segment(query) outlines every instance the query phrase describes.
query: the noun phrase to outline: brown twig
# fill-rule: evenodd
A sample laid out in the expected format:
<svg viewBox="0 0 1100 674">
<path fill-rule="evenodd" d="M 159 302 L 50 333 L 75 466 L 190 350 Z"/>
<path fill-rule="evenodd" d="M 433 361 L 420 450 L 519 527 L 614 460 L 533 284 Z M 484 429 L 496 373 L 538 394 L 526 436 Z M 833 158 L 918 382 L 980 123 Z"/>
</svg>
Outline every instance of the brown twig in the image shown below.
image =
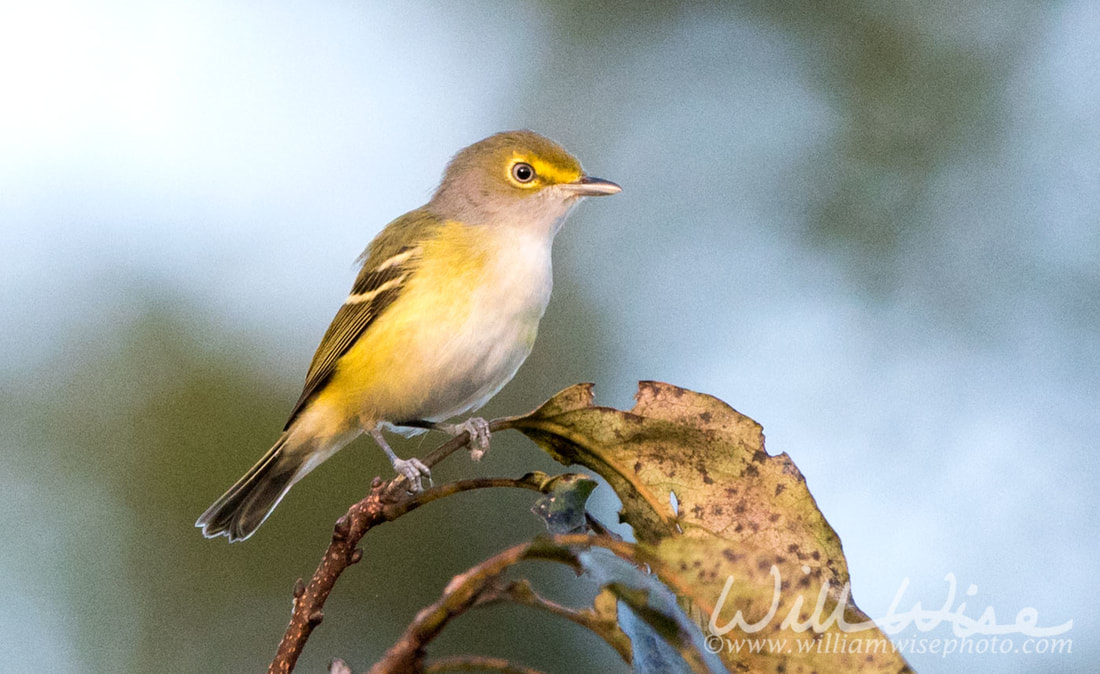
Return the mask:
<svg viewBox="0 0 1100 674">
<path fill-rule="evenodd" d="M 426 667 L 425 674 L 435 674 L 441 672 L 466 671 L 484 671 L 488 670 L 502 672 L 506 674 L 544 674 L 539 670 L 516 664 L 504 659 L 484 656 L 454 656 L 437 660 Z"/>
<path fill-rule="evenodd" d="M 615 617 L 602 616 L 590 608 L 580 610 L 568 607 L 543 597 L 534 591 L 528 580 L 524 579 L 501 586 L 493 587 L 483 593 L 475 605 L 486 605 L 508 601 L 533 608 L 537 608 L 585 627 L 602 638 L 615 649 L 627 664 L 631 664 L 633 655 L 630 639 L 621 629 Z"/>
<path fill-rule="evenodd" d="M 603 623 L 608 619 L 594 612 L 591 622 L 584 614 L 541 598 L 532 592 L 526 597 L 521 583 L 503 587 L 498 580 L 506 570 L 522 561 L 538 559 L 563 563 L 580 573 L 582 566 L 576 550 L 597 547 L 603 548 L 634 564 L 648 566 L 660 577 L 671 580 L 675 577 L 663 562 L 644 547 L 612 538 L 584 533 L 539 537 L 508 549 L 452 578 L 438 601 L 420 611 L 401 637 L 371 669 L 369 674 L 401 674 L 425 671 L 423 660 L 427 646 L 451 620 L 476 605 L 501 599 L 503 593 L 514 593 L 518 602 L 544 609 L 590 628 L 619 651 L 629 663 L 631 658 L 623 652 L 631 648 L 627 636 L 616 626 L 607 629 Z M 681 632 L 675 642 L 668 642 L 679 650 L 693 672 L 708 672 L 703 653 Z M 653 611 L 648 605 L 648 593 L 613 583 L 612 593 L 614 598 L 626 602 L 635 611 L 644 615 Z M 678 590 L 681 583 L 675 582 L 669 586 Z"/>
<path fill-rule="evenodd" d="M 423 671 L 424 649 L 456 615 L 460 615 L 476 604 L 486 590 L 491 590 L 501 574 L 510 567 L 524 560 L 539 559 L 567 564 L 577 572 L 581 570 L 579 561 L 570 550 L 571 547 L 603 547 L 631 561 L 636 561 L 635 547 L 631 544 L 612 539 L 584 534 L 568 534 L 539 538 L 510 548 L 452 578 L 440 599 L 418 613 L 403 635 L 371 669 L 370 674 L 387 674 Z"/>
<path fill-rule="evenodd" d="M 289 674 L 293 669 L 302 650 L 312 631 L 323 619 L 323 607 L 336 581 L 345 569 L 361 559 L 362 552 L 357 545 L 362 536 L 375 525 L 385 521 L 380 496 L 382 489 L 382 480 L 376 477 L 372 482 L 370 495 L 354 505 L 338 519 L 328 548 L 308 585 L 299 579 L 295 585 L 293 609 L 290 622 L 279 645 L 276 655 L 269 667 L 268 673 Z"/>
<path fill-rule="evenodd" d="M 468 432 L 464 432 L 453 437 L 447 442 L 433 450 L 421 460 L 427 467 L 432 468 L 458 450 L 468 445 L 470 437 Z M 383 499 L 388 502 L 396 502 L 404 500 L 407 494 L 407 480 L 402 476 L 398 476 L 386 483 L 383 492 Z M 508 417 L 492 420 L 489 424 L 490 433 L 512 428 L 515 417 Z"/>
<path fill-rule="evenodd" d="M 414 495 L 408 494 L 406 480 L 402 475 L 385 482 L 377 477 L 371 482 L 371 494 L 352 506 L 336 522 L 331 541 L 309 583 L 298 580 L 295 586 L 292 616 L 268 670 L 269 674 L 289 674 L 293 669 L 312 631 L 324 619 L 323 607 L 337 580 L 347 567 L 361 560 L 363 552 L 358 546 L 360 540 L 371 528 L 394 519 L 429 502 L 463 491 L 492 487 L 511 487 L 539 490 L 538 480 L 529 475 L 519 479 L 491 478 L 468 480 L 441 485 Z M 428 454 L 422 461 L 429 467 L 434 466 L 468 443 L 469 433 L 461 433 Z M 489 426 L 491 433 L 511 427 L 511 417 L 492 421 Z"/>
<path fill-rule="evenodd" d="M 389 521 L 429 503 L 458 493 L 487 488 L 522 488 L 540 492 L 540 478 L 549 478 L 548 474 L 530 473 L 520 478 L 474 478 L 442 484 L 408 497 L 396 503 L 388 503 L 383 506 L 385 518 Z"/>
</svg>

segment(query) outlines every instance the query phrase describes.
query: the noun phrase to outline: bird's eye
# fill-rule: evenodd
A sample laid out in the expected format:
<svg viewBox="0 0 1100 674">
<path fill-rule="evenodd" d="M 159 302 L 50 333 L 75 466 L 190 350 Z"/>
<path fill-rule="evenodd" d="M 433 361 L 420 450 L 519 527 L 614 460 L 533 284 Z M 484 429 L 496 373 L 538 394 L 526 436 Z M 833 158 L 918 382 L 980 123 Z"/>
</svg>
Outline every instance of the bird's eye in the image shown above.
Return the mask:
<svg viewBox="0 0 1100 674">
<path fill-rule="evenodd" d="M 520 162 L 513 165 L 511 171 L 512 176 L 518 183 L 530 183 L 535 177 L 535 171 L 531 165 L 523 162 Z"/>
</svg>

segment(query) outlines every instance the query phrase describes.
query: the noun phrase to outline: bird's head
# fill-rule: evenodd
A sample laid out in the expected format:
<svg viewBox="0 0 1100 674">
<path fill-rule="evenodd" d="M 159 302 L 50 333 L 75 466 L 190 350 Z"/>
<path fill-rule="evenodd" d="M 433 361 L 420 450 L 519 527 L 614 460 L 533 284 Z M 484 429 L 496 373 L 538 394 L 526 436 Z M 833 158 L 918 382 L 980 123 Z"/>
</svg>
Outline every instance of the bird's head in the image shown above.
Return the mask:
<svg viewBox="0 0 1100 674">
<path fill-rule="evenodd" d="M 523 130 L 498 133 L 465 148 L 457 153 L 448 165 L 441 183 L 429 205 L 441 217 L 473 224 L 503 223 L 512 226 L 550 227 L 553 231 L 580 197 L 609 195 L 622 191 L 615 183 L 586 175 L 577 159 L 552 140 L 531 131 Z"/>
</svg>

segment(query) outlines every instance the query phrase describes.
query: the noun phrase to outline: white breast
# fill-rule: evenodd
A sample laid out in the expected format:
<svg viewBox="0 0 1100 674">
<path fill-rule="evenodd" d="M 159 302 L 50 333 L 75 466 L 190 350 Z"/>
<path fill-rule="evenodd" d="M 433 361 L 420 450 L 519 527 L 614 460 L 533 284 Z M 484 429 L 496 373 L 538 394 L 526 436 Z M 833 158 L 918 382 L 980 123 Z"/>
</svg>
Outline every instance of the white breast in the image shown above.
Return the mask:
<svg viewBox="0 0 1100 674">
<path fill-rule="evenodd" d="M 470 311 L 465 325 L 455 332 L 439 356 L 432 393 L 426 402 L 424 418 L 431 421 L 440 421 L 478 409 L 510 381 L 529 354 L 534 343 L 539 321 L 544 313 L 552 291 L 551 245 L 544 234 L 510 231 L 502 236 L 498 253 L 484 270 L 484 276 L 471 298 Z"/>
</svg>

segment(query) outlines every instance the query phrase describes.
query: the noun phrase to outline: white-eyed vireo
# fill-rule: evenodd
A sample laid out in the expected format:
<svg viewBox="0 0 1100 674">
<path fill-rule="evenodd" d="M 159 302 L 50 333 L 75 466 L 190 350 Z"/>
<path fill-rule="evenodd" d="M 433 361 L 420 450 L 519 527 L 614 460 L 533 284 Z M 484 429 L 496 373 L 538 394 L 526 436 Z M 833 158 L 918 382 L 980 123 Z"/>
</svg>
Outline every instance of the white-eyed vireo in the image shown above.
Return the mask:
<svg viewBox="0 0 1100 674">
<path fill-rule="evenodd" d="M 276 445 L 200 517 L 196 524 L 208 538 L 226 534 L 231 542 L 250 537 L 295 482 L 362 433 L 369 433 L 413 490 L 420 490 L 422 477 L 431 477 L 428 469 L 419 459 L 400 460 L 382 437 L 381 428 L 429 427 L 455 433 L 469 430 L 471 449 L 484 452 L 488 445 L 488 426 L 482 418 L 451 426 L 444 421 L 480 408 L 512 378 L 531 350 L 552 288 L 551 250 L 553 239 L 571 209 L 582 197 L 616 194 L 621 188 L 612 182 L 587 176 L 576 159 L 556 143 L 529 130 L 495 134 L 458 152 L 447 167 L 440 185 L 427 204 L 394 220 L 381 231 L 362 255 L 363 265 L 350 293 L 325 334 L 309 368 L 304 388 Z"/>
</svg>

